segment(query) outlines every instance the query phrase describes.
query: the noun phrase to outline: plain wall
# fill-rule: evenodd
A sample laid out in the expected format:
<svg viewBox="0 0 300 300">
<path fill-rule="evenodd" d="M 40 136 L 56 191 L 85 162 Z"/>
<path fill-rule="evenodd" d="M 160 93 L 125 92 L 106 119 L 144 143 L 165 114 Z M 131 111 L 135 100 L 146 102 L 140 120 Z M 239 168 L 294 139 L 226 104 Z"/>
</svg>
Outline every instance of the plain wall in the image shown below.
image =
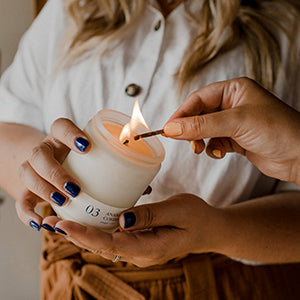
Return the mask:
<svg viewBox="0 0 300 300">
<path fill-rule="evenodd" d="M 31 22 L 33 17 L 33 0 L 0 0 L 0 48 L 2 55 L 2 66 L 1 71 L 3 72 L 11 62 L 14 56 L 20 39 L 26 29 L 27 29 Z"/>
<path fill-rule="evenodd" d="M 39 232 L 35 231 L 21 223 L 16 214 L 13 200 L 7 196 L 4 192 L 0 191 L 0 299 L 17 300 L 23 299 L 26 300 L 36 300 L 40 299 L 39 292 L 39 263 L 41 247 L 40 242 L 41 236 Z M 33 5 L 31 0 L 0 0 L 0 50 L 2 54 L 1 69 L 1 73 L 9 66 L 13 59 L 20 39 L 25 30 L 28 28 L 32 20 Z M 0 168 L 0 172 L 5 172 L 5 170 Z"/>
</svg>

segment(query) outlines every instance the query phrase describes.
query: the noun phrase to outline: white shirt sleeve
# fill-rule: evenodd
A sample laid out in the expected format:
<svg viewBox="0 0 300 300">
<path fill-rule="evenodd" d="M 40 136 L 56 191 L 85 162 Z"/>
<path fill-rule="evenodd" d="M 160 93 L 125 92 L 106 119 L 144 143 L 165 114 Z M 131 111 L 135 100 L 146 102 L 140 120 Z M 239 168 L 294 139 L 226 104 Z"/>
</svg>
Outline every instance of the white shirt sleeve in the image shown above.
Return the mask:
<svg viewBox="0 0 300 300">
<path fill-rule="evenodd" d="M 6 70 L 1 78 L 0 85 L 0 121 L 24 124 L 43 130 L 42 104 L 45 91 L 45 84 L 53 69 L 54 51 L 57 51 L 55 44 L 59 40 L 57 32 L 63 21 L 63 5 L 61 0 L 50 0 L 25 34 L 21 40 L 17 53 L 11 66 Z"/>
</svg>

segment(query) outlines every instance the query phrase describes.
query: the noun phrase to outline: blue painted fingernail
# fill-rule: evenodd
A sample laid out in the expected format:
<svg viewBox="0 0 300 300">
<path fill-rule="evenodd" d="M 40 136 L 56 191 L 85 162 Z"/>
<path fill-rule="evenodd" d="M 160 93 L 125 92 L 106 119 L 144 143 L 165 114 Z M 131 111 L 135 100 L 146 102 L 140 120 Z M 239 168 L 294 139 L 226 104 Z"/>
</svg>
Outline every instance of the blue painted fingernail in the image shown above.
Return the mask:
<svg viewBox="0 0 300 300">
<path fill-rule="evenodd" d="M 84 152 L 88 146 L 89 144 L 88 140 L 85 139 L 81 137 L 77 138 L 75 141 L 75 145 L 78 149 L 79 150 L 82 152 Z"/>
<path fill-rule="evenodd" d="M 65 202 L 66 201 L 66 197 L 63 195 L 57 192 L 55 192 L 51 194 L 51 198 L 58 206 L 62 206 Z"/>
<path fill-rule="evenodd" d="M 67 235 L 67 233 L 61 229 L 56 227 L 53 227 L 55 231 L 64 235 Z"/>
<path fill-rule="evenodd" d="M 126 212 L 128 213 L 124 213 L 124 228 L 128 228 L 134 226 L 136 222 L 136 217 L 134 213 L 132 212 Z"/>
<path fill-rule="evenodd" d="M 72 182 L 67 182 L 64 187 L 65 190 L 74 198 L 79 194 L 81 189 L 80 188 L 78 185 Z"/>
<path fill-rule="evenodd" d="M 44 223 L 40 225 L 42 226 L 41 227 L 48 231 L 53 232 L 55 232 L 55 229 L 51 226 L 45 223 Z"/>
<path fill-rule="evenodd" d="M 35 222 L 34 221 L 30 221 L 29 224 L 32 228 L 37 230 L 38 232 L 40 230 L 40 226 Z"/>
</svg>

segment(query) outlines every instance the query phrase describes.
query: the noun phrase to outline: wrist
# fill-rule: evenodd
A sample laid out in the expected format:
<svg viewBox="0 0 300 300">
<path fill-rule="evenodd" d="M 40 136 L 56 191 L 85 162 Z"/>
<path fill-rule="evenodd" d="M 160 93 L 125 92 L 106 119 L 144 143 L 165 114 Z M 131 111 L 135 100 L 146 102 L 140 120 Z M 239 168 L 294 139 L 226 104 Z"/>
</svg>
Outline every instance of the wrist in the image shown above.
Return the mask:
<svg viewBox="0 0 300 300">
<path fill-rule="evenodd" d="M 215 247 L 214 252 L 227 255 L 227 249 L 232 242 L 231 241 L 232 234 L 230 222 L 230 218 L 228 215 L 228 211 L 224 208 L 218 208 L 216 214 L 217 212 L 218 218 L 218 228 L 217 237 L 214 246 Z"/>
<path fill-rule="evenodd" d="M 207 249 L 202 249 L 201 253 L 202 252 L 213 252 L 223 254 L 227 254 L 227 249 L 231 243 L 231 238 L 232 234 L 231 231 L 230 218 L 228 217 L 228 213 L 226 209 L 220 208 L 216 208 L 212 207 L 213 213 L 211 214 L 210 221 L 207 225 L 209 228 L 207 231 L 207 236 L 208 240 Z M 203 240 L 199 242 L 201 242 L 203 246 Z"/>
</svg>

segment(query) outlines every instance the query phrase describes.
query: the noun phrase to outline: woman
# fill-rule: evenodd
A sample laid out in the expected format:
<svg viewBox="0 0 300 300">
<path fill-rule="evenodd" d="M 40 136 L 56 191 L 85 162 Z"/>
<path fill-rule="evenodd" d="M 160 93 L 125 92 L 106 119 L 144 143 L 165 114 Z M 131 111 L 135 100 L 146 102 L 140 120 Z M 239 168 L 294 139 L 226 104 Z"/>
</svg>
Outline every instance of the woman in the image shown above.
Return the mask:
<svg viewBox="0 0 300 300">
<path fill-rule="evenodd" d="M 272 212 L 276 220 L 276 203 L 288 203 L 285 216 L 297 207 L 298 191 L 297 186 L 268 179 L 242 157 L 233 155 L 217 163 L 209 158 L 192 156 L 188 144 L 169 140 L 164 142 L 167 154 L 163 168 L 152 184 L 154 192 L 141 200 L 139 204 L 161 201 L 175 195 L 171 203 L 184 203 L 183 207 L 189 207 L 192 202 L 202 213 L 203 226 L 193 231 L 202 242 L 200 250 L 188 246 L 190 241 L 182 238 L 175 243 L 167 226 L 163 231 L 173 242 L 170 247 L 170 241 L 155 235 L 151 242 L 140 248 L 128 249 L 127 256 L 118 252 L 123 244 L 109 242 L 125 235 L 120 232 L 110 235 L 50 216 L 43 218 L 33 210 L 37 204 L 53 202 L 60 206 L 66 203 L 69 194 L 77 196 L 81 185 L 59 166 L 70 149 L 79 152 L 78 148 L 88 151 L 88 137 L 80 130 L 99 109 L 110 108 L 130 114 L 134 98 L 138 95 L 144 116 L 151 128 L 161 128 L 170 115 L 189 92 L 215 81 L 248 75 L 274 91 L 291 105 L 297 105 L 297 90 L 293 90 L 295 76 L 285 77 L 285 71 L 294 74 L 289 62 L 295 58 L 289 41 L 292 37 L 299 6 L 296 1 L 194 1 L 74 1 L 66 1 L 67 11 L 60 0 L 51 0 L 24 37 L 12 66 L 4 75 L 1 82 L 1 163 L 8 171 L 0 175 L 1 186 L 15 198 L 18 215 L 24 223 L 37 229 L 42 228 L 67 234 L 73 242 L 96 253 L 85 252 L 56 234 L 45 233 L 45 247 L 42 261 L 43 299 L 101 298 L 110 299 L 178 299 L 189 298 L 193 299 L 225 297 L 230 298 L 271 298 L 283 291 L 282 285 L 292 267 L 248 267 L 220 255 L 187 255 L 191 253 L 216 252 L 252 261 L 277 262 L 294 261 L 295 253 L 286 247 L 277 257 L 274 250 L 266 251 L 270 239 L 267 223 L 265 227 L 266 240 L 255 235 L 249 240 L 240 239 L 235 245 L 236 236 L 227 235 L 227 246 L 235 244 L 234 251 L 221 251 L 214 242 L 217 230 L 223 226 L 213 223 L 214 218 L 204 218 L 207 213 L 216 216 L 214 208 L 233 207 L 235 203 L 247 203 L 245 212 L 251 211 L 246 200 L 258 198 L 255 202 L 262 205 L 260 211 Z M 289 214 L 280 225 L 280 232 L 284 233 L 296 224 L 296 214 Z M 296 291 L 295 274 L 289 279 L 289 297 L 294 296 Z M 237 235 L 241 237 L 250 230 L 241 218 L 238 223 L 244 230 Z M 115 264 L 110 261 L 121 255 L 121 263 Z M 174 258 L 178 260 L 162 266 L 156 266 Z M 71 119 L 78 127 L 63 119 L 54 121 L 62 117 Z M 139 266 L 155 266 L 141 270 L 130 263 Z M 21 164 L 22 184 L 17 174 Z M 275 281 L 278 287 L 270 286 L 270 277 Z M 126 234 L 128 238 L 143 237 L 132 234 Z M 50 198 L 55 191 L 61 196 Z M 200 219 L 195 214 L 191 220 Z M 280 22 L 274 24 L 274 18 Z"/>
</svg>

